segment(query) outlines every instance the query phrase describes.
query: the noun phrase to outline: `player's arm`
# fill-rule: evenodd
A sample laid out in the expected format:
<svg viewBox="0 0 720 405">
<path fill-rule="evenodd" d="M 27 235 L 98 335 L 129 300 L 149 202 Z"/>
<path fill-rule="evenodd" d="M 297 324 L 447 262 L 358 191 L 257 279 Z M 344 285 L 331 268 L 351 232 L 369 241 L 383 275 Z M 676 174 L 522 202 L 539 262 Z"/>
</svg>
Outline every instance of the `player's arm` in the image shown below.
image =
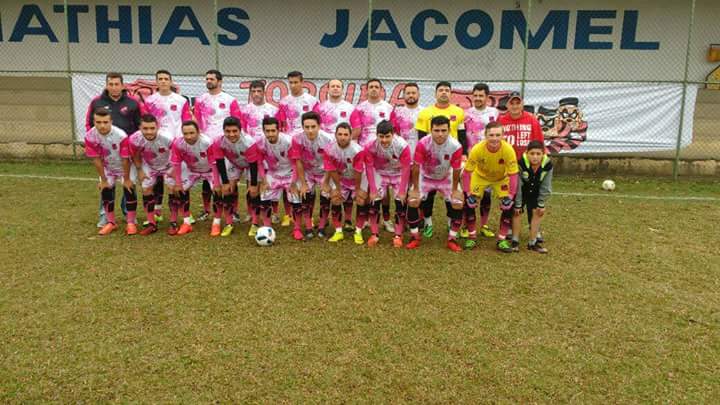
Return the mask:
<svg viewBox="0 0 720 405">
<path fill-rule="evenodd" d="M 539 187 L 539 193 L 537 203 L 538 208 L 544 209 L 546 203 L 550 197 L 552 193 L 552 184 L 553 170 L 552 165 L 547 172 Z"/>
<path fill-rule="evenodd" d="M 408 187 L 410 180 L 412 168 L 412 160 L 409 146 L 406 146 L 401 153 L 399 159 L 401 167 L 401 173 L 399 189 L 396 198 L 397 199 L 404 202 L 406 198 Z"/>
<path fill-rule="evenodd" d="M 351 139 L 355 141 L 359 139 L 362 132 L 362 112 L 356 107 L 352 112 L 350 116 L 349 122 L 352 129 L 351 132 Z"/>
<path fill-rule="evenodd" d="M 100 188 L 109 188 L 110 186 L 108 185 L 106 176 L 104 168 L 102 161 L 100 157 L 93 157 L 92 161 L 97 173 L 100 178 Z"/>
<path fill-rule="evenodd" d="M 177 192 L 182 191 L 182 160 L 183 162 L 182 154 L 177 145 L 177 140 L 173 142 L 171 148 L 170 159 L 173 170 L 173 175 L 175 179 L 175 185 L 174 190 L 171 190 L 171 192 Z"/>
<path fill-rule="evenodd" d="M 430 118 L 428 117 L 429 113 L 424 110 L 422 110 L 418 115 L 415 125 L 415 128 L 418 134 L 418 141 L 427 135 L 430 131 Z"/>
<path fill-rule="evenodd" d="M 466 194 L 471 195 L 471 181 L 472 173 L 475 169 L 477 164 L 478 159 L 478 155 L 481 151 L 477 145 L 472 148 L 468 154 L 468 157 L 465 163 L 463 172 L 462 176 L 463 186 L 463 190 Z"/>
<path fill-rule="evenodd" d="M 188 100 L 186 99 L 183 105 L 181 113 L 181 118 L 183 122 L 185 121 L 192 120 L 192 114 L 190 108 L 190 104 Z"/>
</svg>

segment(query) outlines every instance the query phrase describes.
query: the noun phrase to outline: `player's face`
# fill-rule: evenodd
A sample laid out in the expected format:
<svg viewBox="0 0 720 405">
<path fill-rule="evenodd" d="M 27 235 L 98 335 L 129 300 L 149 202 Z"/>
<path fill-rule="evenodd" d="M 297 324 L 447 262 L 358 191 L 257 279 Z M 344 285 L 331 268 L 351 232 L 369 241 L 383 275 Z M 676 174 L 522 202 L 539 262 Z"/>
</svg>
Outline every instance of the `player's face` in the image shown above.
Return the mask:
<svg viewBox="0 0 720 405">
<path fill-rule="evenodd" d="M 368 83 L 367 87 L 368 91 L 368 98 L 371 99 L 376 100 L 380 98 L 381 90 L 381 86 L 379 82 L 374 81 L 369 83 Z"/>
<path fill-rule="evenodd" d="M 264 89 L 261 87 L 255 87 L 250 89 L 250 93 L 252 101 L 255 105 L 260 105 L 264 104 Z"/>
<path fill-rule="evenodd" d="M 343 89 L 343 85 L 341 81 L 339 80 L 331 80 L 328 84 L 328 93 L 330 97 L 336 99 L 341 97 L 342 95 Z"/>
<path fill-rule="evenodd" d="M 231 142 L 234 143 L 238 141 L 240 136 L 240 129 L 238 126 L 232 125 L 231 126 L 227 126 L 223 129 L 225 137 Z"/>
<path fill-rule="evenodd" d="M 278 140 L 279 136 L 279 132 L 277 126 L 278 125 L 272 124 L 268 125 L 264 125 L 263 128 L 264 133 L 266 138 L 271 144 L 275 144 Z"/>
<path fill-rule="evenodd" d="M 162 73 L 158 74 L 156 78 L 156 82 L 158 86 L 158 90 L 162 92 L 165 92 L 170 91 L 172 84 L 172 80 L 170 76 L 166 74 Z"/>
<path fill-rule="evenodd" d="M 186 125 L 182 127 L 182 129 L 183 137 L 186 142 L 191 145 L 195 144 L 199 138 L 199 134 L 197 129 L 192 125 Z"/>
<path fill-rule="evenodd" d="M 446 142 L 449 135 L 449 124 L 443 124 L 441 125 L 437 125 L 433 126 L 431 130 L 432 134 L 432 139 L 436 144 L 441 145 Z"/>
<path fill-rule="evenodd" d="M 318 122 L 313 119 L 306 119 L 303 123 L 303 128 L 305 133 L 310 140 L 313 140 L 318 136 L 319 126 Z"/>
<path fill-rule="evenodd" d="M 109 78 L 106 82 L 106 89 L 109 95 L 113 98 L 118 98 L 121 96 L 123 88 L 123 84 L 120 78 Z"/>
<path fill-rule="evenodd" d="M 337 143 L 342 148 L 346 147 L 350 144 L 351 138 L 350 130 L 349 132 L 346 128 L 337 128 L 335 135 Z"/>
<path fill-rule="evenodd" d="M 392 133 L 377 133 L 377 140 L 382 148 L 386 149 L 390 147 L 392 143 L 393 135 Z"/>
<path fill-rule="evenodd" d="M 473 104 L 475 108 L 480 109 L 484 109 L 486 105 L 487 99 L 487 95 L 484 90 L 477 90 L 473 91 Z"/>
<path fill-rule="evenodd" d="M 213 90 L 219 88 L 221 85 L 221 81 L 220 81 L 216 78 L 215 74 L 207 74 L 205 79 L 206 81 L 206 88 L 209 90 Z"/>
<path fill-rule="evenodd" d="M 298 96 L 298 95 L 302 94 L 303 88 L 303 79 L 299 77 L 290 77 L 288 80 L 290 91 L 292 95 Z"/>
<path fill-rule="evenodd" d="M 532 149 L 527 151 L 527 155 L 531 165 L 536 166 L 540 165 L 542 161 L 544 155 L 543 150 L 539 149 Z"/>
<path fill-rule="evenodd" d="M 104 135 L 108 134 L 111 130 L 112 126 L 112 121 L 110 116 L 102 116 L 94 115 L 94 125 L 96 129 L 100 134 Z"/>
<path fill-rule="evenodd" d="M 414 87 L 415 86 L 411 86 L 409 87 L 405 87 L 404 90 L 404 101 L 407 106 L 416 106 L 419 100 L 419 93 L 418 88 Z"/>
<path fill-rule="evenodd" d="M 153 141 L 157 136 L 157 124 L 154 122 L 141 122 L 140 129 L 143 136 L 147 141 Z"/>
<path fill-rule="evenodd" d="M 446 104 L 449 103 L 450 99 L 451 92 L 451 88 L 446 86 L 440 86 L 436 91 L 436 99 L 438 103 Z"/>
<path fill-rule="evenodd" d="M 495 148 L 499 147 L 502 139 L 503 139 L 503 133 L 502 128 L 493 128 L 485 130 L 485 137 L 490 147 Z"/>
<path fill-rule="evenodd" d="M 518 116 L 522 114 L 523 110 L 523 101 L 517 98 L 512 98 L 507 105 L 508 109 L 508 112 L 513 116 Z"/>
</svg>

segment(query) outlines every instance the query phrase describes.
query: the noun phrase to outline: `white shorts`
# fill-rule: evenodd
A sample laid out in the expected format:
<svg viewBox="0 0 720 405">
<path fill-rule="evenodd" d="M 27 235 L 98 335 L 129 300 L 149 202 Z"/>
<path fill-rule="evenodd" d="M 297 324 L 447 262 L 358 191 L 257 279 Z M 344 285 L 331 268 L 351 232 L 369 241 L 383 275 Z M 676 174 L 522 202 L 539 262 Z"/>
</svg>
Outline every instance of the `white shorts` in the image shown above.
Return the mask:
<svg viewBox="0 0 720 405">
<path fill-rule="evenodd" d="M 267 172 L 264 181 L 264 191 L 260 194 L 261 201 L 267 201 L 278 202 L 280 199 L 283 191 L 285 191 L 289 198 L 291 194 L 290 188 L 292 181 L 292 175 L 284 176 L 274 176 Z"/>
<path fill-rule="evenodd" d="M 446 179 L 439 180 L 428 178 L 424 176 L 420 176 L 419 183 L 421 198 L 423 201 L 427 200 L 428 196 L 431 192 L 435 191 L 439 193 L 444 197 L 445 201 L 450 201 L 452 192 L 452 179 L 449 175 Z"/>
<path fill-rule="evenodd" d="M 188 172 L 187 174 L 183 173 L 181 176 L 182 185 L 182 189 L 186 191 L 190 190 L 198 181 L 208 181 L 211 185 L 211 187 L 217 186 L 214 182 L 212 172 L 202 173 Z M 165 177 L 165 183 L 169 186 L 176 186 L 175 177 L 171 170 Z"/>
</svg>

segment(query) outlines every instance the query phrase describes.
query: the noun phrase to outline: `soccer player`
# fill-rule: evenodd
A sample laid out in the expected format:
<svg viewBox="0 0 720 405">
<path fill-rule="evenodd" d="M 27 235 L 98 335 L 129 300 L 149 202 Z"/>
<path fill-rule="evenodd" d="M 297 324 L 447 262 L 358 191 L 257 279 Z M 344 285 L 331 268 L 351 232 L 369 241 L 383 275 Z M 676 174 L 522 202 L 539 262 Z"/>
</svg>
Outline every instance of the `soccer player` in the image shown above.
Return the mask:
<svg viewBox="0 0 720 405">
<path fill-rule="evenodd" d="M 227 117 L 223 123 L 224 136 L 215 140 L 213 153 L 218 172 L 222 181 L 222 197 L 218 191 L 213 197 L 217 204 L 222 204 L 215 209 L 215 215 L 211 229 L 211 236 L 229 236 L 233 230 L 233 211 L 238 197 L 237 182 L 244 177 L 249 177 L 249 183 L 246 198 L 247 207 L 252 217 L 252 223 L 248 235 L 255 236 L 258 228 L 258 218 L 260 203 L 258 187 L 258 167 L 259 153 L 257 144 L 259 140 L 241 131 L 240 122 L 234 117 Z M 225 210 L 226 224 L 221 231 L 221 221 L 222 205 Z M 244 175 L 249 168 L 249 176 Z"/>
<path fill-rule="evenodd" d="M 545 213 L 545 206 L 552 192 L 553 164 L 545 154 L 544 144 L 538 141 L 531 141 L 528 146 L 519 163 L 520 180 L 514 203 L 515 209 L 512 224 L 512 247 L 514 251 L 519 251 L 519 239 L 521 223 L 521 213 L 526 209 L 530 226 L 528 249 L 540 253 L 547 253 L 547 249 L 543 245 L 542 241 L 537 240 L 541 222 Z"/>
<path fill-rule="evenodd" d="M 510 94 L 507 104 L 507 112 L 499 116 L 498 120 L 502 125 L 505 139 L 514 149 L 516 154 L 516 158 L 520 159 L 530 141 L 535 140 L 544 143 L 544 137 L 541 126 L 533 114 L 524 110 L 523 100 L 519 92 L 514 92 Z"/>
<path fill-rule="evenodd" d="M 147 97 L 144 102 L 146 112 L 151 114 L 156 117 L 159 126 L 158 130 L 163 130 L 169 132 L 174 137 L 181 137 L 182 133 L 181 128 L 182 122 L 192 119 L 189 102 L 186 98 L 173 91 L 174 86 L 172 76 L 170 72 L 166 70 L 158 70 L 155 75 L 158 91 Z"/>
<path fill-rule="evenodd" d="M 262 174 L 261 192 L 260 199 L 262 218 L 264 226 L 272 226 L 272 213 L 278 207 L 280 198 L 283 193 L 291 194 L 291 185 L 293 181 L 293 163 L 290 159 L 290 151 L 292 144 L 292 136 L 279 132 L 279 121 L 274 117 L 265 117 L 263 123 L 264 139 L 258 142 L 259 152 L 259 170 Z"/>
<path fill-rule="evenodd" d="M 200 131 L 198 124 L 194 121 L 187 121 L 182 124 L 183 137 L 175 140 L 172 145 L 170 159 L 172 166 L 171 172 L 166 176 L 165 181 L 172 194 L 170 195 L 171 221 L 168 235 L 182 235 L 192 232 L 190 217 L 190 189 L 199 181 L 205 181 L 214 186 L 217 196 L 220 189 L 219 178 L 213 154 L 213 139 Z M 222 202 L 217 198 L 214 205 L 215 211 L 215 217 L 219 217 L 218 209 L 222 208 Z M 178 229 L 177 222 L 178 210 L 183 216 L 183 224 Z M 187 168 L 187 172 L 183 173 L 182 167 L 184 162 Z"/>
<path fill-rule="evenodd" d="M 126 231 L 127 236 L 137 234 L 137 228 L 135 222 L 137 199 L 132 181 L 129 177 L 129 159 L 128 139 L 126 133 L 121 129 L 112 125 L 111 113 L 100 106 L 93 114 L 94 125 L 86 134 L 84 139 L 86 156 L 91 159 L 100 179 L 98 187 L 101 191 L 101 197 L 107 222 L 99 231 L 98 235 L 107 235 L 117 229 L 114 212 L 115 196 L 115 187 L 118 182 L 123 184 L 127 210 L 126 220 L 127 222 Z"/>
<path fill-rule="evenodd" d="M 245 133 L 255 138 L 262 139 L 264 136 L 262 123 L 265 117 L 275 117 L 279 109 L 266 101 L 265 96 L 265 82 L 260 80 L 251 81 L 250 88 L 250 94 L 251 102 L 245 105 L 241 109 L 242 113 L 241 117 L 242 129 Z"/>
<path fill-rule="evenodd" d="M 378 123 L 383 120 L 389 120 L 393 109 L 392 105 L 382 99 L 382 82 L 378 79 L 370 79 L 367 83 L 367 100 L 358 104 L 353 111 L 350 117 L 350 122 L 352 129 L 352 138 L 363 147 L 375 141 L 375 132 Z"/>
<path fill-rule="evenodd" d="M 490 90 L 488 85 L 484 83 L 477 83 L 473 88 L 472 97 L 473 105 L 464 111 L 465 117 L 464 124 L 466 132 L 466 141 L 464 145 L 464 154 L 467 156 L 474 146 L 484 139 L 484 131 L 487 124 L 491 122 L 497 121 L 500 113 L 496 108 L 486 105 L 490 94 Z M 493 232 L 487 227 L 491 205 L 492 198 L 490 189 L 486 189 L 480 203 L 480 233 L 484 236 L 490 238 L 495 236 Z M 475 222 L 475 207 L 466 207 L 465 223 L 469 228 L 475 228 L 475 224 L 467 225 L 468 222 Z M 475 240 L 475 235 L 469 233 L 468 237 Z"/>
<path fill-rule="evenodd" d="M 411 235 L 411 241 L 405 246 L 409 249 L 414 249 L 420 246 L 419 226 L 420 220 L 418 208 L 421 203 L 425 218 L 429 217 L 436 193 L 440 192 L 445 199 L 447 215 L 450 221 L 447 246 L 451 251 L 458 252 L 462 250 L 457 241 L 458 235 L 462 221 L 463 197 L 458 185 L 460 181 L 462 169 L 462 146 L 456 139 L 449 135 L 451 122 L 447 117 L 440 115 L 432 118 L 430 125 L 431 136 L 427 136 L 420 139 L 415 150 L 411 181 L 411 189 L 408 193 L 408 211 L 407 218 Z"/>
<path fill-rule="evenodd" d="M 303 88 L 304 78 L 302 73 L 298 71 L 291 71 L 287 76 L 290 94 L 280 100 L 276 117 L 281 125 L 281 131 L 293 136 L 303 132 L 303 125 L 301 121 L 301 116 L 305 113 L 313 111 L 315 109 L 318 102 L 317 98 L 305 92 Z"/>
<path fill-rule="evenodd" d="M 294 223 L 293 238 L 297 240 L 310 239 L 314 238 L 312 219 L 317 188 L 327 181 L 323 168 L 323 151 L 334 142 L 333 136 L 324 131 L 320 130 L 320 116 L 313 111 L 302 114 L 301 120 L 303 127 L 303 132 L 293 137 L 290 153 L 290 158 L 293 162 L 294 176 L 293 192 L 290 198 L 292 205 Z M 320 208 L 320 230 L 324 226 L 329 214 L 329 200 L 320 202 L 325 205 Z M 301 223 L 304 219 L 305 237 L 301 230 Z"/>
<path fill-rule="evenodd" d="M 146 236 L 156 232 L 158 228 L 157 223 L 159 219 L 157 214 L 158 208 L 157 197 L 158 193 L 157 184 L 162 182 L 165 175 L 170 169 L 170 152 L 174 136 L 169 130 L 159 129 L 157 118 L 151 114 L 146 114 L 141 117 L 140 130 L 131 135 L 129 139 L 129 149 L 132 160 L 137 172 L 137 182 L 141 185 L 143 196 L 143 205 L 147 218 L 147 224 L 140 234 Z"/>
<path fill-rule="evenodd" d="M 363 244 L 362 228 L 367 220 L 368 213 L 367 196 L 362 190 L 362 182 L 365 169 L 365 159 L 362 147 L 351 139 L 351 129 L 348 123 L 341 123 L 336 127 L 335 136 L 336 141 L 326 147 L 324 151 L 324 169 L 328 172 L 329 182 L 329 190 L 326 190 L 331 203 L 332 220 L 335 231 L 328 242 L 338 242 L 344 239 L 341 219 L 342 205 L 349 203 L 351 208 L 353 199 L 358 203 L 356 223 L 357 227 L 354 237 L 356 244 Z M 376 223 L 373 235 L 368 242 L 369 247 L 375 246 L 379 240 Z"/>
<path fill-rule="evenodd" d="M 316 105 L 315 111 L 320 115 L 321 121 L 321 129 L 326 132 L 331 133 L 335 133 L 336 126 L 343 122 L 348 123 L 354 108 L 352 104 L 342 98 L 343 94 L 343 82 L 337 79 L 333 79 L 328 82 L 328 99 L 325 101 Z"/>
<path fill-rule="evenodd" d="M 395 221 L 393 227 L 394 236 L 393 241 L 393 246 L 400 249 L 403 245 L 402 237 L 406 221 L 407 208 L 405 204 L 412 165 L 412 156 L 411 149 L 407 141 L 400 136 L 394 135 L 395 129 L 389 121 L 382 121 L 378 124 L 376 133 L 377 138 L 375 142 L 365 147 L 366 159 L 371 162 L 368 166 L 373 168 L 380 176 L 377 193 L 381 200 L 384 207 L 385 201 L 389 201 L 391 191 L 395 201 Z M 389 213 L 389 206 L 387 212 Z"/>
<path fill-rule="evenodd" d="M 503 127 L 498 121 L 487 124 L 485 128 L 485 139 L 473 147 L 465 164 L 463 176 L 463 188 L 465 192 L 468 205 L 474 205 L 477 198 L 481 197 L 489 186 L 494 196 L 500 200 L 501 214 L 500 228 L 497 234 L 497 249 L 506 253 L 512 252 L 512 248 L 505 236 L 511 226 L 513 202 L 517 188 L 518 166 L 514 151 L 511 145 L 503 140 Z M 475 246 L 474 240 L 468 239 L 466 243 L 466 248 L 471 248 Z"/>
<path fill-rule="evenodd" d="M 397 134 L 401 136 L 406 141 L 410 147 L 411 153 L 414 153 L 415 148 L 418 141 L 418 132 L 415 127 L 418 116 L 422 109 L 419 105 L 419 87 L 417 83 L 408 83 L 404 86 L 403 95 L 404 105 L 399 105 L 395 106 L 390 116 L 390 120 Z"/>
</svg>

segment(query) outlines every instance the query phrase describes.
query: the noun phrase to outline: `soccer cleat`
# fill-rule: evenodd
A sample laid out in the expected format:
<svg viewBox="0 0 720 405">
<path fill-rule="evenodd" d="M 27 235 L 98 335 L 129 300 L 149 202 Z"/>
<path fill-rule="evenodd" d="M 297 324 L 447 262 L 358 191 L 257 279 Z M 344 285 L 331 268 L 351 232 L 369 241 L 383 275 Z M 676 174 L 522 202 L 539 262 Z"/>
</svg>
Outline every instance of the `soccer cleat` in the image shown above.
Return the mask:
<svg viewBox="0 0 720 405">
<path fill-rule="evenodd" d="M 315 236 L 311 228 L 310 230 L 306 230 L 305 234 L 305 238 L 306 240 L 310 240 L 314 238 Z"/>
<path fill-rule="evenodd" d="M 395 236 L 393 239 L 393 247 L 396 248 L 402 248 L 403 246 L 403 240 L 401 236 Z"/>
<path fill-rule="evenodd" d="M 317 232 L 317 236 L 320 238 L 325 238 L 326 236 L 325 230 L 323 229 L 319 229 Z"/>
<path fill-rule="evenodd" d="M 287 227 L 290 225 L 292 221 L 290 216 L 289 215 L 285 215 L 282 217 L 281 226 L 283 227 Z"/>
<path fill-rule="evenodd" d="M 487 238 L 491 238 L 495 237 L 495 233 L 491 231 L 487 225 L 485 225 L 481 227 L 479 231 L 481 235 Z"/>
<path fill-rule="evenodd" d="M 225 237 L 229 236 L 233 233 L 234 227 L 232 224 L 228 224 L 222 229 L 221 236 L 221 237 Z"/>
<path fill-rule="evenodd" d="M 168 229 L 167 230 L 167 234 L 171 236 L 175 236 L 177 234 L 178 230 L 178 226 L 176 222 L 171 222 Z"/>
<path fill-rule="evenodd" d="M 462 227 L 459 233 L 459 236 L 462 238 L 467 238 L 470 236 L 470 232 L 466 229 L 468 228 Z"/>
<path fill-rule="evenodd" d="M 361 232 L 357 232 L 357 230 L 353 235 L 353 237 L 355 244 L 361 245 L 364 244 L 364 240 Z"/>
<path fill-rule="evenodd" d="M 180 226 L 180 227 L 178 231 L 177 230 L 177 235 L 184 235 L 189 233 L 192 232 L 192 225 L 184 223 Z"/>
<path fill-rule="evenodd" d="M 426 238 L 431 238 L 433 235 L 433 225 L 425 225 L 424 229 L 423 230 L 423 236 Z"/>
<path fill-rule="evenodd" d="M 541 246 L 543 245 L 539 242 L 537 240 L 535 244 L 528 244 L 528 249 L 532 251 L 534 251 L 538 253 L 544 254 L 548 253 L 548 251 L 545 247 Z"/>
<path fill-rule="evenodd" d="M 384 227 L 386 231 L 390 233 L 394 233 L 395 230 L 394 223 L 390 221 L 384 221 Z"/>
<path fill-rule="evenodd" d="M 349 233 L 354 231 L 355 230 L 353 225 L 352 222 L 346 220 L 343 226 L 343 231 Z"/>
<path fill-rule="evenodd" d="M 162 222 L 164 218 L 162 216 L 156 215 L 155 218 L 156 224 L 158 224 Z M 151 223 L 147 220 L 142 223 L 144 228 L 149 226 L 150 224 Z"/>
<path fill-rule="evenodd" d="M 455 239 L 449 239 L 447 242 L 447 248 L 454 252 L 460 252 L 463 250 L 460 246 Z"/>
<path fill-rule="evenodd" d="M 338 242 L 344 240 L 344 233 L 341 231 L 336 231 L 328 240 L 328 242 Z"/>
<path fill-rule="evenodd" d="M 196 220 L 192 214 L 189 214 L 189 215 L 188 219 L 189 217 L 190 224 L 194 224 L 196 221 Z"/>
<path fill-rule="evenodd" d="M 368 240 L 367 244 L 368 244 L 369 247 L 374 247 L 378 244 L 379 240 L 379 237 L 376 235 L 372 235 Z"/>
<path fill-rule="evenodd" d="M 511 253 L 514 251 L 513 250 L 509 241 L 507 240 L 502 240 L 497 242 L 497 249 L 504 253 Z"/>
<path fill-rule="evenodd" d="M 543 236 L 539 231 L 536 238 L 536 243 L 544 244 L 543 243 L 545 242 Z"/>
<path fill-rule="evenodd" d="M 519 241 L 513 240 L 511 241 L 511 245 L 513 252 L 518 253 L 519 251 Z"/>
<path fill-rule="evenodd" d="M 239 215 L 240 214 L 234 213 L 232 215 L 232 222 L 235 223 L 240 223 L 241 219 Z"/>
<path fill-rule="evenodd" d="M 143 229 L 140 233 L 141 236 L 147 236 L 153 233 L 157 232 L 158 229 L 156 224 L 149 224 L 148 226 Z"/>
<path fill-rule="evenodd" d="M 300 241 L 304 240 L 302 232 L 300 229 L 294 229 L 292 233 L 293 238 L 298 241 Z"/>
<path fill-rule="evenodd" d="M 210 219 L 210 213 L 206 211 L 205 211 L 196 219 L 199 221 L 205 221 L 209 219 Z"/>
<path fill-rule="evenodd" d="M 128 223 L 126 226 L 126 235 L 130 236 L 131 235 L 135 235 L 138 233 L 137 226 L 136 224 L 132 223 Z"/>
<path fill-rule="evenodd" d="M 276 224 L 280 223 L 281 219 L 280 218 L 277 214 L 272 214 L 271 217 L 271 222 L 272 224 Z"/>
<path fill-rule="evenodd" d="M 108 223 L 107 220 L 106 216 L 104 212 L 101 212 L 103 213 L 99 216 L 99 220 L 96 225 L 98 229 L 99 228 L 102 228 Z"/>
<path fill-rule="evenodd" d="M 256 236 L 258 228 L 258 226 L 254 224 L 252 224 L 248 232 L 248 236 L 252 237 Z"/>
<path fill-rule="evenodd" d="M 108 222 L 98 231 L 98 235 L 99 235 L 103 236 L 108 235 L 117 229 L 117 225 L 113 223 Z"/>
<path fill-rule="evenodd" d="M 211 227 L 210 236 L 212 237 L 216 237 L 220 235 L 221 233 L 221 224 L 217 223 L 213 223 Z"/>
<path fill-rule="evenodd" d="M 417 238 L 412 238 L 410 242 L 406 245 L 406 249 L 416 249 L 420 247 L 421 243 L 421 239 Z"/>
<path fill-rule="evenodd" d="M 466 250 L 470 250 L 474 249 L 477 245 L 477 241 L 474 239 L 466 239 L 464 243 L 464 249 Z"/>
</svg>

